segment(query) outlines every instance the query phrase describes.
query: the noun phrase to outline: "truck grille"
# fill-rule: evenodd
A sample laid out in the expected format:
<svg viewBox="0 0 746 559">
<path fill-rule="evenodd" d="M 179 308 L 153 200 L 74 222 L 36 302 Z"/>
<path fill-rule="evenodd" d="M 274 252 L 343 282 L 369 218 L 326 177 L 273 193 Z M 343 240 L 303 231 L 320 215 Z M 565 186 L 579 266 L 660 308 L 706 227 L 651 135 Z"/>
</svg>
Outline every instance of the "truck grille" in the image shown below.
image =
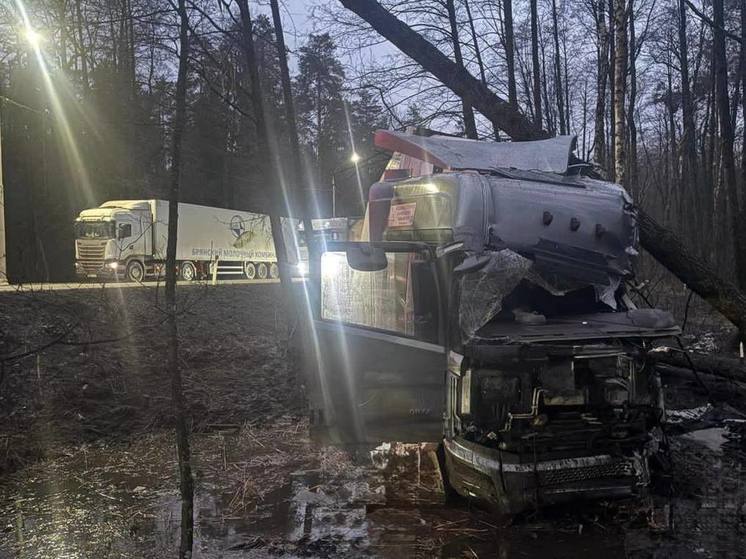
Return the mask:
<svg viewBox="0 0 746 559">
<path fill-rule="evenodd" d="M 618 460 L 604 464 L 594 464 L 594 465 L 552 470 L 541 472 L 539 477 L 541 486 L 546 487 L 594 480 L 613 479 L 621 479 L 635 476 L 635 469 L 631 461 L 627 460 Z"/>
<path fill-rule="evenodd" d="M 104 263 L 105 248 L 106 242 L 94 242 L 77 240 L 78 256 L 78 262 L 86 273 L 96 273 L 101 269 Z"/>
</svg>

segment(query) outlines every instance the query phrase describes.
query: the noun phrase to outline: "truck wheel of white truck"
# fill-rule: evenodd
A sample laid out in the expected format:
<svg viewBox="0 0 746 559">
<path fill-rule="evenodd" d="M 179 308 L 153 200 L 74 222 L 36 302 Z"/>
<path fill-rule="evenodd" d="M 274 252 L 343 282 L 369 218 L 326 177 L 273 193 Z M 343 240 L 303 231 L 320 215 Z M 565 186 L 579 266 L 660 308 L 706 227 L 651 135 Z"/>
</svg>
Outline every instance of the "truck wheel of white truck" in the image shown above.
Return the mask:
<svg viewBox="0 0 746 559">
<path fill-rule="evenodd" d="M 196 269 L 193 263 L 188 261 L 181 264 L 180 271 L 181 279 L 185 281 L 195 281 L 197 274 Z"/>
<path fill-rule="evenodd" d="M 266 264 L 264 263 L 259 263 L 257 267 L 257 274 L 259 278 L 263 280 L 267 278 L 268 273 L 268 269 Z"/>
<path fill-rule="evenodd" d="M 270 264 L 269 273 L 271 279 L 277 279 L 279 276 L 279 268 L 277 263 L 274 262 Z"/>
<path fill-rule="evenodd" d="M 244 262 L 244 272 L 246 277 L 251 280 L 255 279 L 257 274 L 257 270 L 255 264 L 251 262 Z"/>
<path fill-rule="evenodd" d="M 126 276 L 129 281 L 135 282 L 139 283 L 143 281 L 144 277 L 144 267 L 140 262 L 136 260 L 132 260 L 127 264 L 126 271 Z"/>
</svg>

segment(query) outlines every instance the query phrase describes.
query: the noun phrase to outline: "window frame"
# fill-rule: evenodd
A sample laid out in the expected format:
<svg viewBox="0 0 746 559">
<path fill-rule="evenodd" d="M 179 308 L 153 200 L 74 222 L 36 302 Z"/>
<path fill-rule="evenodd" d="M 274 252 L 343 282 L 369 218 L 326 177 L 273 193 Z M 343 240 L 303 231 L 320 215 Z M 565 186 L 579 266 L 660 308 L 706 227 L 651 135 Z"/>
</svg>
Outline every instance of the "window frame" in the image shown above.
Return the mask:
<svg viewBox="0 0 746 559">
<path fill-rule="evenodd" d="M 361 247 L 370 247 L 380 249 L 387 253 L 416 253 L 424 256 L 425 261 L 430 264 L 435 289 L 438 295 L 436 304 L 434 305 L 436 340 L 427 340 L 419 337 L 415 334 L 411 335 L 398 331 L 384 329 L 366 325 L 343 321 L 339 319 L 327 318 L 323 317 L 322 299 L 321 292 L 323 279 L 319 276 L 314 289 L 317 296 L 316 313 L 316 319 L 326 324 L 331 324 L 346 328 L 352 328 L 420 342 L 444 346 L 447 316 L 445 309 L 448 302 L 443 300 L 445 293 L 442 287 L 442 279 L 439 273 L 438 259 L 435 247 L 427 243 L 414 241 L 390 241 L 372 242 L 350 241 L 328 241 L 321 246 L 318 255 L 318 270 L 321 271 L 321 260 L 324 253 L 346 253 L 348 248 Z"/>
</svg>

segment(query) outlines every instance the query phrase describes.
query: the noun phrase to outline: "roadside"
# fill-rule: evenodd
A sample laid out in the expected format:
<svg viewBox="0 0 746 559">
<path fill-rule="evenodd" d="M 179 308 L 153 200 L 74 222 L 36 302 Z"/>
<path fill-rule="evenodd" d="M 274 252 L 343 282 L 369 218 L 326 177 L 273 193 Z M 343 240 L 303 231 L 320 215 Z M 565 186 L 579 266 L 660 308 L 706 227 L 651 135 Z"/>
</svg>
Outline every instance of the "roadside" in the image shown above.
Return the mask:
<svg viewBox="0 0 746 559">
<path fill-rule="evenodd" d="M 89 281 L 86 282 L 29 283 L 19 284 L 11 284 L 0 282 L 0 292 L 16 292 L 20 293 L 54 291 L 105 289 L 150 288 L 155 288 L 157 281 L 147 281 L 143 283 L 137 282 L 120 281 L 96 282 Z M 216 285 L 254 285 L 279 284 L 279 279 L 218 279 Z M 178 286 L 191 287 L 203 287 L 212 281 L 177 281 Z"/>
<path fill-rule="evenodd" d="M 39 459 L 57 456 L 57 447 L 101 439 L 112 440 L 153 432 L 170 424 L 169 382 L 162 363 L 165 341 L 160 328 L 165 316 L 157 307 L 162 303 L 162 293 L 150 286 L 142 289 L 101 289 L 31 292 L 0 294 L 0 355 L 16 357 L 4 363 L 0 380 L 0 473 L 10 471 Z M 181 303 L 180 332 L 186 393 L 195 432 L 229 424 L 240 425 L 249 417 L 265 418 L 294 412 L 298 407 L 295 381 L 277 372 L 285 370 L 286 333 L 284 320 L 274 304 L 279 285 L 202 286 L 180 290 Z M 38 354 L 32 350 L 59 341 Z"/>
</svg>

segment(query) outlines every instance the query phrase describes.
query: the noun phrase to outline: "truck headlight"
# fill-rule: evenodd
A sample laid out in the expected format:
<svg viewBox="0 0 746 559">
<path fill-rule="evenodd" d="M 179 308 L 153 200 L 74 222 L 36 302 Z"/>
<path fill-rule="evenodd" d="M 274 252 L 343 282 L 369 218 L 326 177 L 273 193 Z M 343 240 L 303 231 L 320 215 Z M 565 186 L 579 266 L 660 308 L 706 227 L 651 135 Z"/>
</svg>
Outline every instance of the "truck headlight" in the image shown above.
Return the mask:
<svg viewBox="0 0 746 559">
<path fill-rule="evenodd" d="M 308 275 L 308 263 L 306 262 L 300 261 L 302 262 L 298 262 L 296 266 L 297 272 L 300 276 L 304 276 Z"/>
<path fill-rule="evenodd" d="M 108 265 L 109 268 L 113 270 L 117 270 L 119 266 L 119 263 L 115 261 L 116 262 L 110 262 Z"/>
</svg>

